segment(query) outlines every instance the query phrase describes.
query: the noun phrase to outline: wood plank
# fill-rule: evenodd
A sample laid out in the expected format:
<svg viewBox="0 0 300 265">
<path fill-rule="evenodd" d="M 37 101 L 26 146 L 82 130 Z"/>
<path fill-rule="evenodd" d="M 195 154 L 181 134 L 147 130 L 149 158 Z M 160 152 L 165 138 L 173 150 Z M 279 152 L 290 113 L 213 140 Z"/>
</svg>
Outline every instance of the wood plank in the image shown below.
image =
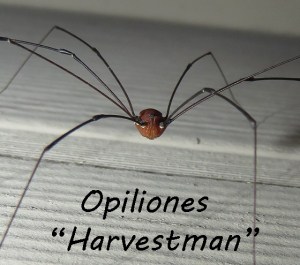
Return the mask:
<svg viewBox="0 0 300 265">
<path fill-rule="evenodd" d="M 220 100 L 214 98 L 186 114 L 171 125 L 160 139 L 150 141 L 139 136 L 131 123 L 108 120 L 84 128 L 62 142 L 46 155 L 31 185 L 0 253 L 0 264 L 100 264 L 144 264 L 145 260 L 150 264 L 252 264 L 252 241 L 245 236 L 246 228 L 252 225 L 253 189 L 253 135 L 248 123 L 237 111 Z M 0 18 L 1 34 L 22 39 L 37 41 L 55 23 L 64 26 L 99 47 L 127 88 L 137 113 L 143 108 L 153 107 L 165 112 L 171 91 L 187 63 L 209 50 L 215 52 L 229 80 L 233 81 L 279 61 L 296 55 L 299 51 L 300 39 L 202 28 L 97 17 L 52 12 L 2 8 Z M 0 235 L 3 233 L 41 150 L 60 134 L 93 115 L 100 113 L 122 114 L 111 103 L 90 91 L 78 82 L 36 58 L 32 58 L 8 90 L 0 95 L 0 210 Z M 257 240 L 257 264 L 294 264 L 299 258 L 299 160 L 300 156 L 299 139 L 299 84 L 283 82 L 265 82 L 241 85 L 233 90 L 239 101 L 259 122 L 258 139 L 258 176 L 257 225 L 261 228 Z M 187 234 L 205 234 L 211 238 L 217 235 L 241 234 L 242 242 L 238 251 L 183 250 L 169 251 L 165 245 L 158 251 L 122 250 L 121 244 L 116 244 L 111 251 L 83 251 L 77 246 L 67 252 L 67 237 L 53 238 L 50 233 L 54 227 L 66 227 L 68 236 L 76 224 L 82 234 L 91 226 L 93 236 L 104 235 L 147 236 L 151 239 L 160 233 L 167 237 L 172 229 L 183 238 Z M 155 196 L 177 196 L 181 199 L 209 196 L 208 209 L 200 213 L 165 213 L 161 211 L 151 214 L 146 211 L 139 213 L 114 211 L 106 220 L 102 220 L 102 212 L 84 213 L 79 206 L 83 198 L 91 189 L 99 189 L 107 196 L 124 197 L 127 190 L 133 193 L 136 188 L 147 191 L 146 202 Z M 214 64 L 208 59 L 191 71 L 175 98 L 174 107 L 203 86 L 221 87 L 223 83 Z M 56 33 L 48 39 L 47 44 L 72 50 L 99 72 L 105 81 L 118 92 L 118 87 L 108 72 L 89 51 L 62 34 Z M 1 42 L 0 83 L 3 88 L 26 54 Z M 271 72 L 267 76 L 299 76 L 299 61 Z M 87 73 L 69 58 L 48 53 L 54 59 L 86 77 Z M 15 17 L 15 23 L 9 23 L 11 16 Z"/>
</svg>

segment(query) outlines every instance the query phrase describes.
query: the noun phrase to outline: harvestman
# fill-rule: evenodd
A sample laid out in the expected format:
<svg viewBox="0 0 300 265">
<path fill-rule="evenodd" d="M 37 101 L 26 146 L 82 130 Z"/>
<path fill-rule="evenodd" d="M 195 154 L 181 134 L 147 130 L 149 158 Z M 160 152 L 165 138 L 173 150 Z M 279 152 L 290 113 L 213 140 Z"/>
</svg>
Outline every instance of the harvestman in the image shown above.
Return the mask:
<svg viewBox="0 0 300 265">
<path fill-rule="evenodd" d="M 187 65 L 180 77 L 171 95 L 165 116 L 160 112 L 154 109 L 146 109 L 140 112 L 139 117 L 135 113 L 131 101 L 124 87 L 108 63 L 97 49 L 76 35 L 65 29 L 55 25 L 42 39 L 39 43 L 36 43 L 4 37 L 0 36 L 0 40 L 19 47 L 30 52 L 29 56 L 25 60 L 5 87 L 0 93 L 7 89 L 11 83 L 32 55 L 33 54 L 66 72 L 84 83 L 95 90 L 114 104 L 124 112 L 127 116 L 108 114 L 98 114 L 76 126 L 63 134 L 46 146 L 40 155 L 17 205 L 8 225 L 0 244 L 1 248 L 14 219 L 36 171 L 45 153 L 66 137 L 75 131 L 88 124 L 104 118 L 115 118 L 128 120 L 134 122 L 136 127 L 142 136 L 152 140 L 162 135 L 166 128 L 179 117 L 191 109 L 214 96 L 219 97 L 226 101 L 239 111 L 249 122 L 253 130 L 254 136 L 254 176 L 253 183 L 254 187 L 253 222 L 253 231 L 256 231 L 256 180 L 257 156 L 257 124 L 254 118 L 238 104 L 230 90 L 230 88 L 247 81 L 277 80 L 300 81 L 300 78 L 268 77 L 256 78 L 256 76 L 293 61 L 299 59 L 300 55 L 294 57 L 268 67 L 231 83 L 228 82 L 218 62 L 212 52 L 208 52 L 197 58 Z M 117 82 L 125 96 L 129 106 L 129 110 L 124 104 L 100 77 L 74 53 L 66 49 L 56 48 L 41 44 L 54 30 L 58 30 L 76 39 L 91 49 L 96 54 L 109 70 L 112 75 Z M 206 87 L 201 89 L 186 100 L 171 113 L 170 110 L 173 99 L 178 88 L 187 73 L 192 66 L 203 58 L 209 56 L 212 58 L 226 85 L 217 90 Z M 36 52 L 37 47 L 65 55 L 70 56 L 81 65 L 93 76 L 97 79 L 110 94 L 109 96 L 87 81 L 69 70 L 40 54 Z M 253 264 L 256 265 L 255 246 L 255 236 L 253 236 Z M 231 99 L 221 94 L 224 90 L 229 90 L 231 94 Z M 192 103 L 190 103 L 202 94 L 207 95 Z M 33 49 L 26 47 L 32 45 Z"/>
</svg>

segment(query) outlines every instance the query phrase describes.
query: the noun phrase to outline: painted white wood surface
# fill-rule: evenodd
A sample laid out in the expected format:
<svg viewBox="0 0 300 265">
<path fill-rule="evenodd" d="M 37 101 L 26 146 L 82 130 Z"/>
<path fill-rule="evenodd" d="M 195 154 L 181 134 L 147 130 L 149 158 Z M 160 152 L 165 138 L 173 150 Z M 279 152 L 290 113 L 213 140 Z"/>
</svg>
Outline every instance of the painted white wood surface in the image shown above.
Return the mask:
<svg viewBox="0 0 300 265">
<path fill-rule="evenodd" d="M 0 253 L 0 264 L 234 264 L 252 264 L 251 240 L 245 237 L 246 228 L 252 225 L 253 192 L 252 188 L 253 152 L 252 132 L 244 117 L 221 100 L 212 99 L 191 111 L 172 124 L 161 138 L 153 141 L 142 138 L 130 122 L 111 120 L 102 121 L 82 129 L 64 141 L 47 154 L 36 174 Z M 52 25 L 57 24 L 71 30 L 99 48 L 126 87 L 137 112 L 145 108 L 152 107 L 165 112 L 171 92 L 186 64 L 207 51 L 213 51 L 220 62 L 230 82 L 274 63 L 299 54 L 300 39 L 286 38 L 163 24 L 158 24 L 80 15 L 0 8 L 0 35 L 34 41 L 38 41 Z M 43 147 L 67 130 L 96 114 L 103 113 L 122 114 L 111 103 L 72 78 L 37 58 L 32 58 L 8 90 L 0 96 L 0 179 L 1 235 L 6 226 L 33 167 Z M 300 131 L 299 124 L 299 85 L 295 82 L 263 82 L 236 86 L 233 91 L 241 105 L 259 121 L 258 149 L 257 224 L 261 230 L 257 240 L 257 264 L 295 264 L 299 258 L 300 237 L 299 220 Z M 131 249 L 126 252 L 117 245 L 110 251 L 82 251 L 77 245 L 69 253 L 66 249 L 69 237 L 53 238 L 50 233 L 54 227 L 65 227 L 68 235 L 75 225 L 83 231 L 91 226 L 93 235 L 132 235 L 154 237 L 160 233 L 167 237 L 172 229 L 180 235 L 191 234 L 204 234 L 210 236 L 240 234 L 243 240 L 238 251 L 168 251 L 166 245 L 159 251 L 138 251 Z M 134 192 L 135 188 L 147 191 L 146 201 L 155 196 L 178 196 L 182 199 L 209 196 L 208 209 L 201 213 L 149 213 L 113 212 L 106 220 L 102 220 L 102 211 L 83 213 L 80 207 L 82 199 L 91 189 L 99 189 L 107 196 L 124 197 L 127 190 Z M 203 86 L 221 87 L 223 82 L 211 60 L 206 59 L 190 72 L 177 95 L 173 106 L 177 105 Z M 118 92 L 118 87 L 108 72 L 88 49 L 60 33 L 55 33 L 47 40 L 46 44 L 74 51 L 93 68 Z M 0 85 L 4 86 L 27 54 L 5 43 L 0 44 Z M 266 74 L 268 76 L 299 76 L 299 61 Z M 59 62 L 88 78 L 88 74 L 70 58 L 45 52 Z"/>
<path fill-rule="evenodd" d="M 62 10 L 69 12 L 83 12 L 101 15 L 114 16 L 141 19 L 145 19 L 153 21 L 160 21 L 201 26 L 218 27 L 216 28 L 246 30 L 258 32 L 271 32 L 276 34 L 300 36 L 300 32 L 299 28 L 300 20 L 298 13 L 300 6 L 299 0 L 285 0 L 284 4 L 279 0 L 229 0 L 225 1 L 221 0 L 154 0 L 150 1 L 144 0 L 85 0 L 84 2 L 79 0 L 55 0 L 49 1 L 25 0 L 0 0 L 0 3 L 21 8 L 24 7 L 45 9 Z"/>
</svg>

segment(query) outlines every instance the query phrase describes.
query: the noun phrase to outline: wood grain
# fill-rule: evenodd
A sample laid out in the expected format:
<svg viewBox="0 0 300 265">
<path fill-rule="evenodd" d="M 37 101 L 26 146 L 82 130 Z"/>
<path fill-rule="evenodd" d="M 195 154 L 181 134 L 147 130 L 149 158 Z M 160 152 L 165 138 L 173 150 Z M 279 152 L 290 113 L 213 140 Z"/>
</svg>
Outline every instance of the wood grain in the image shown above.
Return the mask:
<svg viewBox="0 0 300 265">
<path fill-rule="evenodd" d="M 32 183 L 0 252 L 0 264 L 213 264 L 252 264 L 252 240 L 245 236 L 246 229 L 252 226 L 253 188 L 253 134 L 247 121 L 235 109 L 218 99 L 212 99 L 189 112 L 169 127 L 161 138 L 152 141 L 142 138 L 130 122 L 110 120 L 102 121 L 84 128 L 62 142 L 46 155 Z M 58 24 L 76 33 L 100 49 L 127 88 L 137 114 L 142 109 L 152 107 L 165 113 L 171 92 L 186 64 L 211 49 L 219 60 L 228 79 L 232 81 L 299 53 L 300 39 L 202 28 L 71 14 L 2 8 L 0 17 L 1 35 L 37 42 L 53 24 Z M 123 114 L 115 106 L 77 81 L 37 58 L 32 58 L 7 91 L 0 95 L 0 190 L 0 235 L 4 231 L 27 180 L 39 155 L 45 146 L 65 131 L 96 114 Z M 257 264 L 295 264 L 299 257 L 300 238 L 299 219 L 300 132 L 299 123 L 299 84 L 295 82 L 261 82 L 234 87 L 233 91 L 240 103 L 259 122 L 258 149 L 257 224 L 261 230 L 257 240 Z M 183 250 L 169 251 L 165 245 L 158 251 L 138 251 L 132 248 L 125 252 L 118 243 L 109 251 L 83 250 L 78 246 L 67 252 L 68 238 L 75 225 L 83 236 L 87 228 L 91 227 L 93 236 L 121 235 L 154 238 L 157 234 L 169 235 L 171 230 L 183 237 L 187 234 L 206 235 L 211 238 L 218 235 L 241 234 L 242 242 L 238 251 Z M 136 188 L 147 191 L 145 202 L 156 196 L 178 196 L 181 200 L 209 196 L 208 209 L 203 212 L 149 213 L 145 211 L 138 213 L 116 211 L 111 213 L 106 220 L 102 219 L 103 209 L 90 213 L 83 212 L 80 206 L 83 198 L 90 190 L 99 189 L 107 196 L 124 198 L 127 190 L 132 194 Z M 220 87 L 223 82 L 214 64 L 208 59 L 194 68 L 184 81 L 174 101 L 173 108 L 203 86 Z M 47 44 L 74 51 L 103 77 L 112 88 L 119 92 L 118 87 L 108 72 L 91 52 L 73 40 L 60 33 L 55 33 L 47 40 Z M 3 88 L 27 54 L 5 43 L 0 44 L 0 83 Z M 299 76 L 299 61 L 266 74 L 266 76 Z M 71 58 L 44 52 L 49 56 L 94 82 Z M 50 234 L 55 227 L 65 227 L 67 236 L 55 239 Z"/>
</svg>

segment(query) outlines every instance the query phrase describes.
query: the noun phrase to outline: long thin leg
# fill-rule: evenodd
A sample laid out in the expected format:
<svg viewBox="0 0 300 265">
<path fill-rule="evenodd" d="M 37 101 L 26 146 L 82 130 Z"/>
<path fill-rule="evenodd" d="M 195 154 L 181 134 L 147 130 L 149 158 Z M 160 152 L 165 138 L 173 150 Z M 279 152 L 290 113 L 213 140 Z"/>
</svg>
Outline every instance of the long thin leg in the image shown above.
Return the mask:
<svg viewBox="0 0 300 265">
<path fill-rule="evenodd" d="M 48 46 L 21 40 L 13 39 L 14 42 L 19 44 L 23 44 L 33 46 L 36 48 L 41 48 L 49 50 L 65 55 L 71 56 L 71 57 L 85 68 L 86 68 L 88 72 L 92 75 L 108 90 L 119 103 L 119 104 L 123 106 L 124 109 L 128 110 L 124 104 L 122 102 L 116 95 L 100 77 L 87 65 L 74 53 L 73 52 L 63 48 L 56 48 Z"/>
<path fill-rule="evenodd" d="M 99 120 L 105 118 L 115 118 L 124 119 L 132 121 L 134 121 L 134 120 L 128 117 L 119 115 L 111 115 L 99 114 L 101 115 L 96 115 L 90 119 L 83 122 L 73 128 L 60 136 L 49 144 L 44 149 L 40 155 L 38 160 L 33 170 L 29 179 L 28 180 L 19 200 L 13 214 L 5 231 L 0 243 L 0 249 L 2 247 L 13 221 L 15 218 L 19 208 L 23 200 L 35 174 L 37 169 L 38 168 L 45 153 L 52 149 L 54 146 L 64 139 L 69 135 L 75 131 L 88 124 Z"/>
<path fill-rule="evenodd" d="M 270 77 L 256 78 L 252 77 L 247 80 L 244 81 L 251 81 L 249 82 L 258 81 L 276 81 L 280 80 L 291 81 L 300 81 L 300 78 L 296 78 L 282 77 Z"/>
<path fill-rule="evenodd" d="M 225 96 L 221 94 L 216 93 L 216 90 L 211 88 L 203 88 L 203 89 L 196 93 L 195 95 L 205 93 L 213 94 L 223 99 L 233 106 L 234 107 L 246 117 L 250 124 L 253 129 L 254 137 L 254 145 L 253 166 L 254 164 L 253 173 L 253 243 L 252 241 L 253 247 L 253 264 L 256 265 L 256 243 L 255 239 L 254 232 L 256 228 L 256 215 L 257 195 L 256 191 L 257 173 L 257 123 L 255 119 L 245 110 L 233 101 Z M 194 98 L 194 96 L 190 98 L 181 105 L 183 105 Z M 172 122 L 171 120 L 170 123 Z"/>
<path fill-rule="evenodd" d="M 256 191 L 257 169 L 257 122 L 253 117 L 237 104 L 214 89 L 210 88 L 204 88 L 197 92 L 189 98 L 182 103 L 170 116 L 165 123 L 168 125 L 181 115 L 191 108 L 189 107 L 185 109 L 177 115 L 172 119 L 172 116 L 176 114 L 179 110 L 192 100 L 198 96 L 206 92 L 210 94 L 207 99 L 213 96 L 217 96 L 224 99 L 232 105 L 238 110 L 247 118 L 251 125 L 254 131 L 254 162 L 253 160 L 254 165 L 253 196 L 254 200 L 253 205 L 253 231 L 255 231 L 256 225 L 256 207 L 257 201 L 256 203 L 257 197 Z M 262 73 L 286 63 L 296 60 L 300 58 L 300 56 L 298 56 L 282 62 L 274 66 L 265 69 L 247 78 L 242 79 L 240 80 L 253 82 L 253 81 L 276 80 L 296 81 L 300 81 L 300 78 L 273 77 L 255 78 L 255 75 Z M 253 264 L 256 265 L 256 257 L 255 236 L 253 236 Z M 203 99 L 198 101 L 198 104 L 203 101 Z"/>
<path fill-rule="evenodd" d="M 205 91 L 205 89 L 206 88 L 202 89 L 198 91 L 186 100 L 181 104 L 172 112 L 170 116 L 166 121 L 167 124 L 170 124 L 171 118 L 171 117 L 188 103 L 192 100 L 204 93 L 208 91 Z"/>
<path fill-rule="evenodd" d="M 228 85 L 229 84 L 221 67 L 219 63 L 216 58 L 212 52 L 208 52 L 200 56 L 187 65 L 185 70 L 184 70 L 177 83 L 173 91 L 169 101 L 166 116 L 166 118 L 168 118 L 172 102 L 176 92 L 180 84 L 187 73 L 194 64 L 199 61 L 203 58 L 209 56 L 211 56 L 217 67 L 226 85 Z M 238 103 L 233 94 L 231 90 L 230 89 L 230 93 L 232 98 L 234 102 L 238 104 Z"/>
<path fill-rule="evenodd" d="M 56 29 L 61 31 L 69 35 L 78 40 L 91 49 L 102 61 L 109 70 L 119 85 L 123 92 L 127 100 L 131 110 L 133 116 L 135 116 L 134 110 L 130 99 L 124 87 L 117 76 L 116 75 L 113 70 L 108 63 L 101 54 L 98 49 L 92 46 L 87 42 L 73 33 L 63 28 L 58 26 L 54 26 L 53 29 Z"/>
<path fill-rule="evenodd" d="M 10 85 L 16 77 L 20 72 L 25 65 L 31 57 L 33 53 L 29 53 L 29 54 L 22 63 L 14 74 L 10 79 L 3 89 L 0 92 L 1 95 Z M 49 31 L 48 31 L 46 35 L 40 40 L 39 44 L 40 44 L 45 41 L 48 36 L 49 36 L 53 29 L 53 28 Z M 35 50 L 39 47 L 36 47 L 32 50 L 35 51 L 37 51 Z"/>
<path fill-rule="evenodd" d="M 255 73 L 240 79 L 225 86 L 219 89 L 207 96 L 198 100 L 175 115 L 174 111 L 169 117 L 169 121 L 173 121 L 185 113 L 199 104 L 209 99 L 214 96 L 223 92 L 226 90 L 244 82 L 251 81 L 259 81 L 259 78 L 256 79 L 255 77 L 261 74 L 269 71 L 273 69 L 294 61 L 300 59 L 300 55 L 293 57 L 284 61 L 280 62 L 276 64 L 263 69 Z M 298 78 L 289 78 L 294 81 L 299 81 Z M 284 80 L 288 80 L 285 78 L 280 78 L 280 79 Z M 274 80 L 274 77 L 270 79 Z"/>
<path fill-rule="evenodd" d="M 208 92 L 204 90 L 207 88 L 205 88 L 198 91 L 189 98 L 186 100 L 173 111 L 170 116 L 170 121 L 167 120 L 166 123 L 170 125 L 171 117 L 174 115 L 182 108 L 188 103 L 200 95 L 206 92 Z M 294 78 L 276 77 L 267 77 L 263 78 L 252 78 L 245 81 L 252 81 L 250 82 L 257 81 L 264 81 L 266 80 L 271 81 L 269 80 L 274 81 L 282 80 L 289 81 L 300 81 L 300 78 Z M 215 95 L 219 95 L 221 94 L 217 94 Z M 211 92 L 213 92 L 212 90 Z"/>
<path fill-rule="evenodd" d="M 228 102 L 244 115 L 250 123 L 251 127 L 253 128 L 254 138 L 253 137 L 254 144 L 254 148 L 253 165 L 254 163 L 253 172 L 253 177 L 254 175 L 253 182 L 253 233 L 253 239 L 253 264 L 256 265 L 256 242 L 255 238 L 256 222 L 256 218 L 257 212 L 256 214 L 257 202 L 257 194 L 256 190 L 257 182 L 257 123 L 255 119 L 247 112 L 244 109 L 228 98 L 221 94 L 215 94 L 221 98 L 222 98 Z M 205 92 L 207 92 L 211 94 L 216 92 L 217 91 L 211 88 L 204 88 Z"/>
<path fill-rule="evenodd" d="M 42 47 L 44 45 L 41 45 L 51 33 L 55 30 L 59 30 L 75 38 L 90 48 L 102 61 L 109 70 L 116 80 L 120 86 L 129 104 L 131 111 L 132 115 L 135 116 L 132 104 L 128 95 L 125 89 L 116 75 L 107 62 L 96 48 L 93 47 L 85 41 L 74 34 L 68 31 L 67 30 L 57 26 L 53 26 L 38 43 L 33 43 L 27 42 L 27 44 L 36 46 L 35 47 L 32 51 L 34 52 L 36 51 L 38 47 Z M 96 74 L 73 53 L 64 49 L 56 49 L 57 51 L 60 50 L 64 50 L 68 52 L 68 56 L 74 54 L 74 59 L 80 63 L 109 91 L 119 102 L 124 108 L 124 109 L 128 109 L 126 107 L 119 99 L 111 90 L 103 80 L 98 76 Z M 31 57 L 33 53 L 30 53 L 6 85 L 0 92 L 0 94 L 4 92 L 8 87 L 24 66 Z M 23 43 L 26 44 L 25 40 Z"/>
<path fill-rule="evenodd" d="M 117 102 L 113 99 L 104 93 L 96 87 L 87 81 L 69 70 L 55 62 L 38 53 L 33 50 L 32 50 L 21 44 L 16 42 L 12 39 L 5 37 L 1 37 L 0 35 L 0 41 L 5 41 L 9 43 L 19 47 L 32 53 L 53 65 L 54 65 L 59 68 L 76 78 L 90 87 L 95 90 L 109 100 L 114 104 L 124 111 L 126 114 L 132 118 L 134 118 L 130 112 Z"/>
</svg>

